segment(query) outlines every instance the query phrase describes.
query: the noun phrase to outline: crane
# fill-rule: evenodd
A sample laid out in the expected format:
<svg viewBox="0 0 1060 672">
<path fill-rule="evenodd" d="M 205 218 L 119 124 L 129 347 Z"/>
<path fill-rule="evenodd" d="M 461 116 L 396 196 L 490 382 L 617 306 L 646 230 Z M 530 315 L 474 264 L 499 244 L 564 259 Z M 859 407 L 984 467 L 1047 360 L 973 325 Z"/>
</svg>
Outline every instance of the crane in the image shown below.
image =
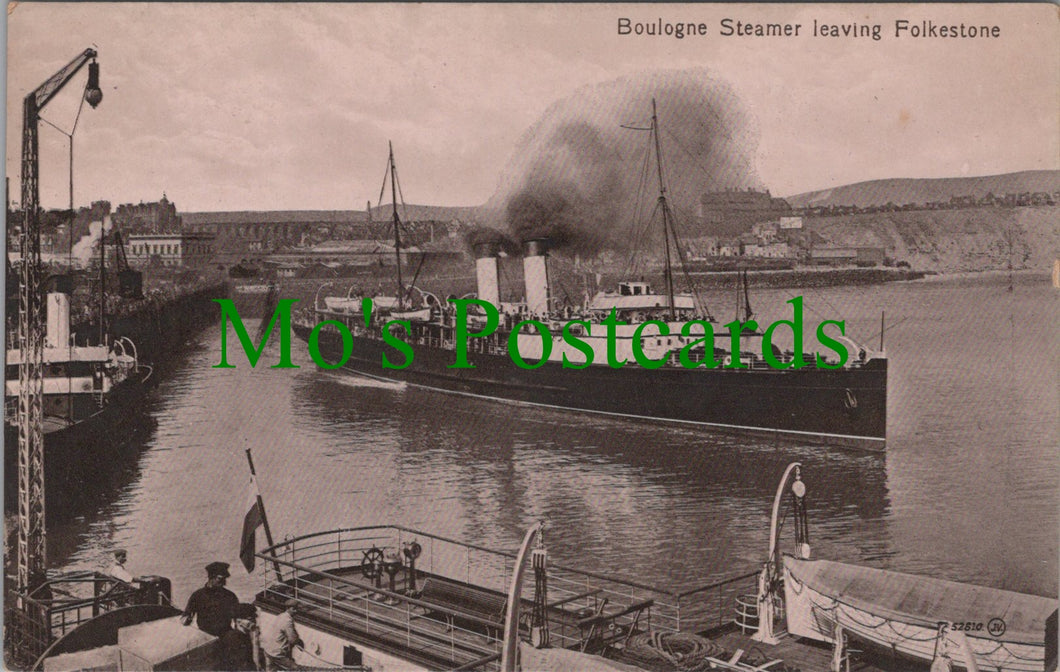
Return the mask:
<svg viewBox="0 0 1060 672">
<path fill-rule="evenodd" d="M 89 64 L 89 75 L 84 94 L 85 101 L 94 109 L 102 99 L 96 50 L 88 48 L 24 98 L 21 179 L 22 225 L 19 238 L 22 261 L 19 291 L 19 307 L 18 344 L 21 349 L 19 368 L 18 428 L 18 508 L 17 587 L 19 594 L 25 594 L 45 578 L 46 561 L 45 546 L 44 449 L 42 420 L 44 327 L 40 289 L 41 269 L 39 206 L 39 148 L 38 131 L 41 111 L 84 65 Z"/>
<path fill-rule="evenodd" d="M 143 298 L 142 290 L 143 278 L 142 273 L 131 268 L 128 261 L 122 236 L 120 230 L 115 230 L 112 236 L 115 253 L 115 262 L 119 284 L 119 294 L 122 298 L 137 299 Z"/>
</svg>

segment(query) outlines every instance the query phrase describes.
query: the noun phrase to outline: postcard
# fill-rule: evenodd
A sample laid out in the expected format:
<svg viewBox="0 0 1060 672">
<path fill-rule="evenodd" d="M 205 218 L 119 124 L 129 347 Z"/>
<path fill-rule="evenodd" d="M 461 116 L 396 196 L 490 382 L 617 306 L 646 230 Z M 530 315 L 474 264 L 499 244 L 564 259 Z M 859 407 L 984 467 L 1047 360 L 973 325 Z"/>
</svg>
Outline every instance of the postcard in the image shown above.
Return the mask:
<svg viewBox="0 0 1060 672">
<path fill-rule="evenodd" d="M 1060 272 L 1060 21 L 1047 4 L 766 4 L 16 3 L 8 4 L 5 453 L 5 664 L 12 669 L 672 669 L 1055 670 L 1059 534 L 1057 296 Z"/>
</svg>

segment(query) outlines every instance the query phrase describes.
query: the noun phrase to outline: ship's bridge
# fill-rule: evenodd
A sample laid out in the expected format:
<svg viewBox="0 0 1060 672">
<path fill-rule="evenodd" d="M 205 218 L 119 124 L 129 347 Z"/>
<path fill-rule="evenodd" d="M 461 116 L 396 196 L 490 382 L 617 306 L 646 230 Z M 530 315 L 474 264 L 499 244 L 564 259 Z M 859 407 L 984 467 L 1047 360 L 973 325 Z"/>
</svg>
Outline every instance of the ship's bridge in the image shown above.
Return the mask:
<svg viewBox="0 0 1060 672">
<path fill-rule="evenodd" d="M 600 292 L 595 295 L 589 305 L 589 311 L 608 313 L 614 308 L 620 315 L 633 311 L 651 311 L 669 308 L 671 299 L 665 294 L 656 294 L 647 282 L 630 282 L 621 282 L 618 287 L 618 292 Z M 695 308 L 694 297 L 690 294 L 674 294 L 674 309 L 679 312 L 693 312 Z"/>
<path fill-rule="evenodd" d="M 648 295 L 653 293 L 650 284 L 643 282 L 632 282 L 628 281 L 619 283 L 619 294 L 623 296 L 631 296 Z"/>
</svg>

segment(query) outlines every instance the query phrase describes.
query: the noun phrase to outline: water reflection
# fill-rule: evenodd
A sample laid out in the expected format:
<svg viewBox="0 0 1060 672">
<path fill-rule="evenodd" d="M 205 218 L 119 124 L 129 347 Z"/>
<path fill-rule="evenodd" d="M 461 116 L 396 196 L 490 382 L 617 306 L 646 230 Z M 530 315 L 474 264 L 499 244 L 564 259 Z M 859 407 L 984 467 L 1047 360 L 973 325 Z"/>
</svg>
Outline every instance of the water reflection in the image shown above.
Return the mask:
<svg viewBox="0 0 1060 672">
<path fill-rule="evenodd" d="M 769 512 L 779 476 L 791 461 L 801 461 L 811 482 L 811 502 L 819 519 L 818 532 L 825 548 L 842 538 L 838 532 L 855 523 L 875 541 L 856 551 L 880 557 L 890 554 L 883 519 L 888 508 L 885 456 L 820 447 L 759 442 L 668 425 L 619 421 L 586 414 L 476 400 L 335 373 L 300 378 L 293 413 L 298 423 L 315 422 L 332 434 L 351 429 L 362 433 L 362 448 L 353 443 L 342 451 L 393 451 L 392 478 L 384 487 L 402 521 L 415 526 L 443 527 L 450 534 L 481 541 L 500 539 L 514 545 L 534 519 L 547 518 L 560 556 L 584 564 L 586 558 L 641 577 L 653 577 L 682 589 L 753 567 L 765 554 Z"/>
<path fill-rule="evenodd" d="M 1058 548 L 1055 367 L 1045 366 L 1058 347 L 1048 326 L 1056 323 L 1058 302 L 1047 284 L 1019 284 L 1011 295 L 990 281 L 976 284 L 932 283 L 818 290 L 864 339 L 878 329 L 880 307 L 897 326 L 887 337 L 891 363 L 888 446 L 885 454 L 749 440 L 679 426 L 620 421 L 589 415 L 476 400 L 315 369 L 303 348 L 294 350 L 298 371 L 261 368 L 212 369 L 221 354 L 216 326 L 201 334 L 198 345 L 160 386 L 150 415 L 157 426 L 146 437 L 135 468 L 70 526 L 49 528 L 53 567 L 97 568 L 115 545 L 129 548 L 132 571 L 170 576 L 179 601 L 203 582 L 203 565 L 218 559 L 233 563 L 232 590 L 247 597 L 260 586 L 261 574 L 247 576 L 236 562 L 248 474 L 244 448 L 253 448 L 261 488 L 276 539 L 341 526 L 398 523 L 501 549 L 515 549 L 530 523 L 549 519 L 548 546 L 558 561 L 681 589 L 756 566 L 766 554 L 770 507 L 778 479 L 789 462 L 802 461 L 808 489 L 811 542 L 818 556 L 1044 594 L 1056 594 Z M 783 307 L 784 292 L 762 292 L 755 308 Z M 262 361 L 276 361 L 276 342 L 269 343 Z"/>
</svg>

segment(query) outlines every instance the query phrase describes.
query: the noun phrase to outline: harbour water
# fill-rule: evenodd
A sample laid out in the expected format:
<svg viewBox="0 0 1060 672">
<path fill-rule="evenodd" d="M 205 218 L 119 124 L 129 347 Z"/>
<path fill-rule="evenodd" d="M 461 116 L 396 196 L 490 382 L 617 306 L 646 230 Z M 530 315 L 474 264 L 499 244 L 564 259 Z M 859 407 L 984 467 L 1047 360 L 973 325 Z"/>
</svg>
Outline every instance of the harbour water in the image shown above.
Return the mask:
<svg viewBox="0 0 1060 672">
<path fill-rule="evenodd" d="M 978 276 L 804 292 L 808 322 L 846 318 L 849 335 L 877 346 L 881 310 L 886 310 L 890 383 L 887 451 L 876 453 L 720 435 L 693 428 L 622 421 L 583 414 L 472 400 L 317 369 L 296 341 L 294 370 L 266 368 L 276 360 L 276 343 L 271 341 L 257 370 L 236 353 L 236 369 L 212 369 L 221 359 L 218 327 L 208 328 L 155 394 L 140 459 L 79 518 L 49 529 L 50 566 L 55 570 L 103 567 L 114 547 L 128 548 L 132 572 L 170 576 L 178 603 L 204 581 L 203 566 L 214 559 L 233 563 L 229 585 L 246 600 L 262 584 L 262 569 L 249 576 L 238 563 L 238 545 L 249 476 L 243 448 L 251 447 L 275 540 L 335 527 L 392 522 L 498 548 L 515 549 L 530 523 L 545 517 L 549 548 L 559 562 L 680 590 L 755 569 L 766 556 L 770 506 L 779 477 L 787 463 L 801 460 L 809 490 L 810 542 L 820 557 L 1045 595 L 1057 595 L 1058 487 L 1057 293 L 1042 276 L 1008 276 Z M 765 318 L 785 317 L 791 289 L 752 293 L 755 310 Z M 732 292 L 708 294 L 716 315 L 733 312 Z"/>
</svg>

